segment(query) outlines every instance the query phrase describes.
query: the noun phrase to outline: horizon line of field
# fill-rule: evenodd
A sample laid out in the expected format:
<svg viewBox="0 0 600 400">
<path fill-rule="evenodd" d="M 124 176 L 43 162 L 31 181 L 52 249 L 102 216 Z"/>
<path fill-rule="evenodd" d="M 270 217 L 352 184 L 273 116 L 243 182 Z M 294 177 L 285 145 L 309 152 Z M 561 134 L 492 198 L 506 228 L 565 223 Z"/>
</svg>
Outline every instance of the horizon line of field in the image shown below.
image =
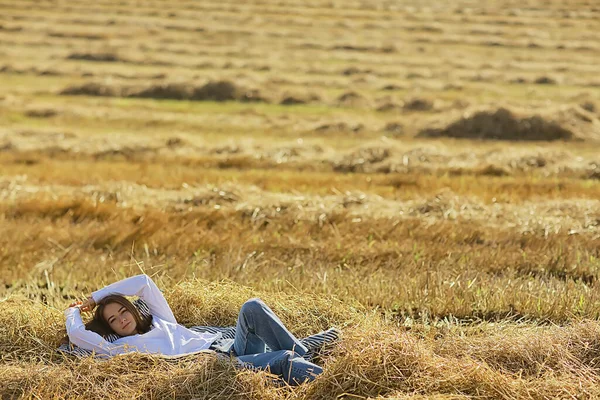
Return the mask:
<svg viewBox="0 0 600 400">
<path fill-rule="evenodd" d="M 379 19 L 382 13 L 388 15 L 395 12 L 399 14 L 407 11 L 396 9 L 380 10 L 375 7 L 372 9 L 364 9 L 364 3 L 355 3 L 361 4 L 362 8 L 354 9 L 349 9 L 349 5 L 345 4 L 343 9 L 338 7 L 296 7 L 303 12 L 313 11 L 311 17 L 320 16 L 331 17 L 332 14 L 319 15 L 320 10 L 329 10 L 333 11 L 335 16 L 341 15 L 344 17 L 352 17 L 369 19 L 370 16 L 373 19 Z M 213 11 L 222 11 L 239 14 L 240 6 L 239 2 L 230 2 L 225 1 L 221 2 L 215 2 L 216 7 L 206 9 L 207 1 L 200 5 L 196 2 L 189 2 L 185 11 L 196 10 L 200 12 Z M 504 17 L 509 20 L 513 18 L 518 18 L 521 22 L 524 18 L 530 25 L 532 21 L 539 21 L 541 17 L 554 17 L 554 19 L 563 19 L 569 20 L 573 18 L 568 15 L 565 15 L 564 11 L 560 8 L 556 10 L 560 18 L 556 18 L 554 15 L 540 15 L 539 13 L 527 16 L 522 13 L 519 15 L 511 15 L 511 13 L 505 11 L 499 15 L 493 15 L 492 17 L 496 18 L 500 16 Z M 274 4 L 269 5 L 279 11 L 271 12 L 276 15 L 290 15 L 290 4 L 284 5 L 279 2 Z M 173 11 L 165 10 L 165 3 L 151 3 L 156 5 L 156 7 L 150 7 L 146 6 L 146 10 L 151 10 L 148 16 L 155 16 L 156 10 L 164 10 L 168 13 Z M 100 3 L 93 2 L 92 4 L 97 5 L 116 8 L 117 3 Z M 470 17 L 488 18 L 489 14 L 476 13 L 468 15 Z M 594 15 L 583 16 L 581 12 L 577 17 L 581 19 L 588 19 L 594 21 L 595 19 Z M 256 4 L 255 8 L 259 8 L 262 12 L 268 12 L 268 9 L 265 9 L 264 4 Z M 26 5 L 22 7 L 14 7 L 14 3 L 9 3 L 12 8 L 23 9 L 32 9 Z M 45 8 L 50 9 L 56 9 L 56 4 L 52 3 Z M 254 5 L 250 4 L 244 4 L 248 10 L 253 10 Z M 465 18 L 463 13 L 457 13 L 457 19 Z M 130 10 L 129 6 L 125 5 L 118 10 Z M 91 8 L 96 11 L 104 11 L 103 7 Z M 83 7 L 79 7 L 79 9 L 84 10 L 89 14 L 89 8 Z M 78 8 L 70 5 L 67 10 L 75 10 Z M 180 3 L 174 10 L 179 11 L 182 9 Z M 6 7 L 6 3 L 0 3 L 0 7 L 11 8 L 11 7 Z M 29 3 L 34 3 L 39 7 L 40 3 L 33 0 Z M 590 7 L 591 15 L 597 10 Z M 232 7 L 226 8 L 223 4 L 230 4 Z M 546 8 L 540 10 L 552 11 Z M 414 11 L 408 15 L 415 15 Z M 430 12 L 424 15 L 431 16 Z M 297 6 L 297 3 L 293 3 L 293 6 Z M 141 10 L 138 4 L 137 10 Z M 27 2 L 22 0 L 21 4 Z M 366 14 L 373 14 L 375 15 L 369 16 Z M 332 3 L 326 3 L 328 6 Z M 498 10 L 504 10 L 502 7 Z M 208 4 L 212 4 L 209 0 Z"/>
<path fill-rule="evenodd" d="M 366 27 L 370 30 L 374 30 L 378 28 L 393 29 L 405 29 L 409 31 L 417 31 L 421 30 L 424 32 L 433 33 L 444 33 L 441 27 L 446 23 L 450 26 L 455 27 L 457 23 L 460 23 L 459 34 L 464 27 L 469 27 L 469 21 L 465 21 L 463 16 L 458 20 L 451 19 L 445 20 L 442 18 L 435 18 L 435 28 L 428 24 L 423 25 L 420 23 L 427 23 L 434 22 L 431 20 L 425 20 L 421 21 L 410 18 L 404 20 L 402 25 L 394 26 L 381 25 L 375 26 L 370 25 Z M 40 16 L 47 16 L 56 14 L 60 19 L 49 19 L 48 21 L 60 22 L 63 26 L 74 25 L 97 26 L 106 29 L 106 23 L 96 25 L 95 22 L 104 22 L 93 19 L 89 20 L 74 19 L 68 19 L 64 18 L 65 13 L 56 11 L 58 12 L 44 13 Z M 26 14 L 5 14 L 4 19 L 9 19 L 8 16 L 13 17 L 11 21 L 35 21 L 41 24 L 45 23 L 38 18 L 32 17 L 32 13 L 30 12 Z M 532 39 L 536 38 L 535 31 L 531 31 L 531 24 L 526 24 L 520 21 L 515 27 L 527 27 L 527 37 Z M 188 28 L 193 31 L 197 31 L 198 26 L 189 27 L 185 25 L 179 26 L 170 24 L 161 27 L 167 29 L 178 29 L 185 30 Z M 198 18 L 184 18 L 185 21 L 192 21 L 198 24 Z M 499 33 L 514 33 L 514 29 L 506 32 L 503 31 Z M 159 19 L 159 17 L 151 16 L 149 17 L 153 19 Z M 289 26 L 294 26 L 293 24 L 294 20 L 291 20 Z M 89 16 L 89 13 L 82 13 L 81 15 Z M 240 13 L 232 13 L 232 15 L 238 16 Z M 478 24 L 480 21 L 474 21 L 473 24 Z M 305 28 L 305 25 L 299 25 L 300 28 Z M 540 23 L 540 27 L 548 25 Z M 137 25 L 133 25 L 129 24 L 130 27 L 136 27 Z M 564 26 L 564 28 L 573 28 L 570 26 Z M 490 32 L 498 34 L 497 30 Z M 479 33 L 486 33 L 483 31 L 476 31 Z M 569 39 L 569 37 L 562 37 L 562 39 Z M 348 29 L 343 27 L 337 27 L 341 29 Z M 74 13 L 73 17 L 80 14 Z M 586 36 L 587 40 L 592 37 Z M 416 24 L 411 24 L 411 22 L 416 22 Z M 505 24 L 500 24 L 500 26 L 505 26 Z M 581 40 L 581 36 L 576 37 Z M 160 18 L 161 21 L 166 18 Z M 238 20 L 234 20 L 234 22 L 239 22 Z M 141 17 L 145 17 L 144 15 L 140 15 Z M 109 20 L 109 21 L 117 22 L 113 20 Z M 218 23 L 214 25 L 220 26 Z M 381 23 L 386 23 L 384 22 L 378 21 Z M 332 26 L 338 26 L 334 24 Z"/>
</svg>

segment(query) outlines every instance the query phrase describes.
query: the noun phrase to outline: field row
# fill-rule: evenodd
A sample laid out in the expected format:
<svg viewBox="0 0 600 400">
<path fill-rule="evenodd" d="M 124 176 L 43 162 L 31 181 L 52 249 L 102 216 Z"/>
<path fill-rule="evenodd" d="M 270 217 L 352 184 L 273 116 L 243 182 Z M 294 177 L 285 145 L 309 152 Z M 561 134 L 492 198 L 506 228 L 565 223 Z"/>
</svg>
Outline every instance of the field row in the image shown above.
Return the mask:
<svg viewBox="0 0 600 400">
<path fill-rule="evenodd" d="M 322 357 L 326 364 L 325 372 L 314 383 L 292 389 L 273 385 L 270 376 L 252 371 L 236 371 L 229 363 L 219 362 L 216 357 L 204 354 L 190 358 L 165 362 L 153 357 L 138 355 L 118 357 L 100 363 L 90 359 L 72 361 L 53 354 L 53 344 L 60 338 L 61 310 L 16 298 L 6 302 L 0 312 L 0 322 L 5 325 L 19 324 L 20 330 L 0 330 L 0 346 L 6 361 L 1 370 L 0 393 L 8 397 L 82 398 L 171 397 L 186 399 L 327 399 L 359 396 L 366 399 L 467 399 L 473 397 L 488 399 L 507 398 L 598 398 L 597 351 L 598 325 L 592 321 L 580 321 L 568 326 L 533 326 L 522 323 L 478 324 L 468 327 L 459 327 L 447 320 L 435 325 L 415 323 L 406 327 L 394 328 L 377 317 L 325 296 L 300 296 L 262 292 L 229 283 L 211 283 L 200 280 L 177 284 L 165 294 L 179 321 L 230 326 L 235 320 L 235 313 L 246 297 L 260 295 L 298 336 L 332 324 L 344 327 L 344 338 L 332 354 Z"/>
<path fill-rule="evenodd" d="M 61 281 L 61 293 L 69 296 L 82 289 L 81 284 L 104 277 L 134 273 L 142 265 L 149 270 L 166 274 L 172 279 L 194 276 L 211 280 L 227 278 L 267 290 L 285 290 L 291 285 L 297 290 L 331 294 L 397 315 L 499 319 L 515 316 L 560 322 L 574 315 L 596 318 L 600 301 L 594 288 L 598 279 L 598 201 L 550 201 L 516 205 L 498 204 L 488 206 L 444 193 L 429 199 L 394 202 L 368 195 L 311 196 L 270 193 L 248 187 L 192 188 L 170 191 L 123 184 L 75 189 L 53 185 L 42 187 L 13 180 L 3 191 L 1 260 L 10 267 L 1 272 L 8 291 L 18 293 L 35 282 Z M 78 279 L 70 278 L 75 267 Z"/>
</svg>

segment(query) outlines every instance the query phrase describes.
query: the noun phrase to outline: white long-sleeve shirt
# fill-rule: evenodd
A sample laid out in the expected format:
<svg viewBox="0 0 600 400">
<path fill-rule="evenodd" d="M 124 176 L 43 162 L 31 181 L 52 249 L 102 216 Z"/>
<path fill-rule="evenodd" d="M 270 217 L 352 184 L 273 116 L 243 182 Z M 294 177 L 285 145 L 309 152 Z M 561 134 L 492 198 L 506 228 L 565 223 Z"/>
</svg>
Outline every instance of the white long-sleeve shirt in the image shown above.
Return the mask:
<svg viewBox="0 0 600 400">
<path fill-rule="evenodd" d="M 112 284 L 91 294 L 96 303 L 111 294 L 117 294 L 125 296 L 138 296 L 146 302 L 153 317 L 151 330 L 143 334 L 137 334 L 120 338 L 112 343 L 107 341 L 100 335 L 86 329 L 80 315 L 80 310 L 77 306 L 69 308 L 65 311 L 67 335 L 72 343 L 85 349 L 112 356 L 129 352 L 138 352 L 158 354 L 169 356 L 177 356 L 195 353 L 209 348 L 212 343 L 221 337 L 220 333 L 214 334 L 195 332 L 183 326 L 178 324 L 163 294 L 148 275 L 137 275 Z"/>
</svg>

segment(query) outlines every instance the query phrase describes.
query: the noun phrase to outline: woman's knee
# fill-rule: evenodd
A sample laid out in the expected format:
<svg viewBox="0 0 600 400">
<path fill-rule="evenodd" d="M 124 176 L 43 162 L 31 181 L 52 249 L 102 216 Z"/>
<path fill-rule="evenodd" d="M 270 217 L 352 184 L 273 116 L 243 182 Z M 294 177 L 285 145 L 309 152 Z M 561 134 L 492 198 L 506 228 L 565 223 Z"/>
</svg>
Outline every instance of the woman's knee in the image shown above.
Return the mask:
<svg viewBox="0 0 600 400">
<path fill-rule="evenodd" d="M 263 301 L 259 298 L 254 298 L 247 300 L 242 306 L 240 312 L 243 313 L 254 313 L 259 312 L 264 310 L 265 305 Z"/>
</svg>

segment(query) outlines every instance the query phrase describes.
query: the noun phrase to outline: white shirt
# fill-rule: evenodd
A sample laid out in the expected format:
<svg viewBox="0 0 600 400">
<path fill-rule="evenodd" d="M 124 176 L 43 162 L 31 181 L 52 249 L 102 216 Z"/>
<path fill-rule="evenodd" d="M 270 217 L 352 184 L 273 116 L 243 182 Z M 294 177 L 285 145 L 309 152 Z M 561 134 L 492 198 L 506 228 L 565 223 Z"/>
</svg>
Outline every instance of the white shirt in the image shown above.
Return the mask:
<svg viewBox="0 0 600 400">
<path fill-rule="evenodd" d="M 209 348 L 212 343 L 221 337 L 220 333 L 215 334 L 195 332 L 183 326 L 178 324 L 164 296 L 148 275 L 137 275 L 112 284 L 91 294 L 96 302 L 111 294 L 117 294 L 125 296 L 138 296 L 144 300 L 148 306 L 153 317 L 151 330 L 143 334 L 137 334 L 120 338 L 112 343 L 105 340 L 101 335 L 85 329 L 78 307 L 71 307 L 65 311 L 67 335 L 73 344 L 88 350 L 94 351 L 99 354 L 116 355 L 131 352 L 138 352 L 158 354 L 169 356 L 177 356 L 195 353 Z"/>
</svg>

